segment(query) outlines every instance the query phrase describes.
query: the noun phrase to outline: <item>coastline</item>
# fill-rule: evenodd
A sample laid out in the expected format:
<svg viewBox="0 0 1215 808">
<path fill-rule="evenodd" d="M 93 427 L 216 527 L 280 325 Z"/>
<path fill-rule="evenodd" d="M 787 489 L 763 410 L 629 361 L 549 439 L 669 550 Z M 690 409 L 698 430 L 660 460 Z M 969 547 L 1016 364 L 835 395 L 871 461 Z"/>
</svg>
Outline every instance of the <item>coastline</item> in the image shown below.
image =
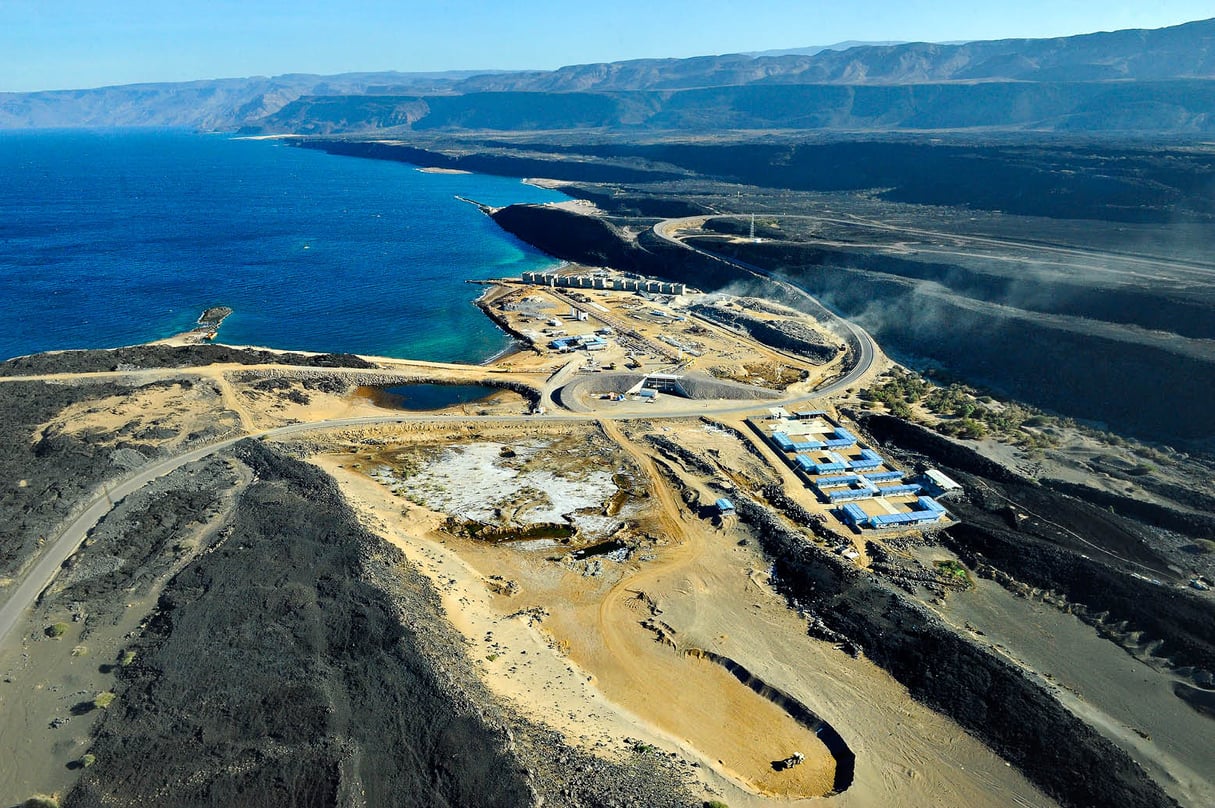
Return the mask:
<svg viewBox="0 0 1215 808">
<path fill-rule="evenodd" d="M 511 338 L 510 344 L 479 364 L 486 366 L 492 365 L 509 357 L 531 350 L 539 354 L 532 345 L 532 341 L 525 335 L 512 327 L 507 319 L 494 311 L 491 307 L 491 297 L 496 297 L 496 293 L 504 291 L 505 287 L 494 281 L 470 280 L 465 283 L 485 284 L 486 288 L 476 298 L 473 302 L 490 321 L 501 331 Z"/>
<path fill-rule="evenodd" d="M 192 228 L 222 221 L 218 239 L 203 239 L 182 254 L 174 241 L 149 240 L 150 250 L 99 249 L 106 241 L 118 246 L 127 233 L 125 224 L 77 219 L 72 227 L 97 226 L 101 235 L 96 244 L 73 247 L 62 228 L 46 237 L 45 248 L 63 251 L 65 268 L 47 280 L 81 292 L 56 303 L 57 327 L 51 330 L 38 322 L 47 302 L 39 300 L 32 284 L 18 285 L 0 353 L 0 360 L 46 352 L 156 343 L 205 344 L 195 319 L 202 310 L 219 300 L 238 310 L 213 339 L 220 342 L 384 354 L 401 359 L 421 355 L 440 360 L 479 364 L 516 349 L 463 305 L 473 299 L 453 286 L 464 279 L 548 269 L 551 259 L 490 223 L 471 222 L 450 195 L 463 191 L 497 205 L 564 197 L 517 184 L 521 180 L 459 170 L 421 171 L 410 180 L 390 165 L 312 157 L 301 150 L 271 148 L 276 145 L 294 146 L 307 139 L 290 133 L 224 134 L 173 133 L 132 134 L 159 145 L 134 163 L 135 180 L 152 188 L 137 206 L 152 223 L 176 218 Z M 242 196 L 259 204 L 263 196 L 300 191 L 299 163 L 363 188 L 344 218 L 342 195 L 323 195 L 302 211 L 311 221 L 271 212 L 265 221 L 226 213 L 240 210 Z M 265 181 L 246 192 L 230 181 L 219 184 L 236 191 L 219 192 L 182 211 L 171 187 L 156 186 L 155 177 L 172 170 L 167 155 L 187 157 L 176 162 L 183 182 L 200 181 L 191 154 L 223 178 L 258 173 Z M 340 270 L 358 276 L 321 297 L 309 295 L 309 273 Z M 22 189 L 28 199 L 47 183 L 32 172 L 14 175 L 5 199 Z M 48 166 L 53 190 L 58 147 L 49 139 L 33 153 L 34 167 Z M 444 325 L 438 308 L 421 302 L 436 301 L 471 339 L 439 335 Z M 102 290 L 96 280 L 121 271 L 127 257 L 144 267 Z M 67 216 L 58 194 L 48 194 L 40 215 Z M 151 266 L 175 265 L 173 290 L 157 280 Z M 62 182 L 87 182 L 76 177 L 79 160 L 63 160 Z M 2 275 L 20 279 L 19 255 L 10 262 L 6 251 Z M 377 273 L 387 249 L 399 265 L 392 273 Z M 95 144 L 84 135 L 62 148 L 85 150 Z M 105 148 L 119 154 L 128 144 L 105 141 Z M 242 241 L 223 248 L 228 232 Z M 471 244 L 468 250 L 451 246 L 458 241 Z"/>
<path fill-rule="evenodd" d="M 193 327 L 161 339 L 151 341 L 144 344 L 157 344 L 177 346 L 195 345 L 214 342 L 224 321 L 234 313 L 232 308 L 225 306 L 212 306 L 203 310 Z"/>
</svg>

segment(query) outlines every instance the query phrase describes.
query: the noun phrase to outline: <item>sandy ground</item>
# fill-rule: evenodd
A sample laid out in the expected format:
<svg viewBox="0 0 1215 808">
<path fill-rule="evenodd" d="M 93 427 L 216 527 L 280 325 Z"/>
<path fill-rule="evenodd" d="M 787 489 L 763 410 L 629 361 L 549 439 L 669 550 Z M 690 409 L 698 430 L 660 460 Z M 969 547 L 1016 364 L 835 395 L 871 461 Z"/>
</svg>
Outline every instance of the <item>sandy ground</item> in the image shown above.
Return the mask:
<svg viewBox="0 0 1215 808">
<path fill-rule="evenodd" d="M 49 421 L 39 426 L 31 436 L 31 442 L 48 433 L 80 436 L 89 433 L 105 436 L 103 442 L 112 445 L 131 437 L 154 441 L 168 451 L 177 451 L 192 433 L 209 433 L 213 430 L 230 431 L 243 427 L 245 418 L 231 407 L 230 396 L 219 376 L 210 379 L 133 388 L 125 394 L 84 401 L 66 408 Z"/>
<path fill-rule="evenodd" d="M 590 577 L 559 567 L 530 574 L 522 592 L 512 595 L 496 594 L 486 582 L 491 574 L 515 581 L 546 554 L 542 548 L 532 551 L 486 549 L 438 532 L 442 516 L 414 506 L 405 517 L 393 517 L 390 510 L 401 506 L 381 487 L 339 465 L 340 455 L 319 460 L 361 511 L 437 583 L 453 623 L 464 632 L 491 688 L 531 716 L 560 730 L 570 742 L 613 756 L 640 742 L 666 749 L 717 773 L 708 783 L 722 789 L 732 779 L 753 789 L 788 796 L 813 796 L 829 792 L 834 767 L 818 739 L 778 708 L 742 686 L 721 667 L 676 653 L 637 625 L 645 617 L 616 575 Z M 597 614 L 606 602 L 623 611 L 627 630 L 605 636 L 597 631 Z M 778 778 L 771 761 L 800 750 L 812 759 Z"/>
<path fill-rule="evenodd" d="M 124 591 L 124 608 L 119 615 L 86 620 L 90 616 L 80 604 L 68 603 L 59 595 L 63 579 L 49 587 L 42 603 L 32 609 L 20 631 L 14 631 L 0 648 L 0 738 L 5 738 L 4 757 L 0 764 L 0 805 L 14 805 L 36 793 L 50 794 L 67 792 L 79 776 L 79 759 L 89 750 L 93 728 L 102 714 L 102 710 L 80 710 L 80 706 L 113 687 L 115 668 L 127 643 L 127 638 L 138 631 L 155 606 L 164 584 L 193 557 L 187 552 L 164 575 Z M 175 544 L 206 547 L 234 506 L 237 487 L 227 493 L 212 523 L 197 524 Z M 62 637 L 48 638 L 43 629 L 59 622 L 69 627 Z M 251 479 L 236 463 L 228 465 L 245 484 Z"/>
<path fill-rule="evenodd" d="M 831 756 L 784 712 L 745 688 L 716 664 L 696 658 L 696 648 L 730 657 L 832 723 L 857 754 L 855 784 L 831 802 L 846 806 L 1050 805 L 1021 775 L 945 718 L 916 704 L 881 670 L 807 636 L 805 622 L 769 587 L 764 561 L 743 527 L 698 518 L 660 475 L 644 446 L 607 426 L 606 431 L 650 477 L 651 505 L 637 516 L 637 529 L 658 539 L 641 554 L 626 561 L 553 562 L 565 552 L 551 543 L 486 544 L 437 532 L 445 516 L 402 499 L 352 465 L 349 453 L 314 458 L 335 477 L 368 524 L 402 548 L 437 584 L 452 622 L 463 632 L 489 686 L 531 716 L 558 728 L 571 741 L 608 756 L 640 741 L 670 751 L 693 765 L 707 792 L 733 805 L 818 804 L 831 785 Z M 775 772 L 770 763 L 794 751 L 806 753 L 807 764 L 787 772 Z M 737 442 L 696 424 L 696 440 L 737 446 Z M 714 493 L 701 482 L 680 477 L 702 502 Z"/>
<path fill-rule="evenodd" d="M 709 794 L 736 806 L 820 804 L 831 786 L 835 763 L 815 735 L 697 652 L 708 651 L 736 660 L 769 685 L 800 701 L 836 729 L 857 755 L 854 785 L 830 801 L 841 806 L 1051 806 L 1022 776 L 947 719 L 917 704 L 883 670 L 807 636 L 805 622 L 771 589 L 764 559 L 744 526 L 704 519 L 694 506 L 721 495 L 721 490 L 657 458 L 640 436 L 647 430 L 661 431 L 718 460 L 727 478 L 747 490 L 777 479 L 795 500 L 821 507 L 769 448 L 756 440 L 757 457 L 726 431 L 691 419 L 676 422 L 585 425 L 518 425 L 499 434 L 481 424 L 415 425 L 331 434 L 335 452 L 312 459 L 335 477 L 367 525 L 399 547 L 435 584 L 490 688 L 527 714 L 597 754 L 616 757 L 644 743 L 683 759 Z M 1159 678 L 1142 697 L 1144 667 L 1071 617 L 985 585 L 940 607 L 943 616 L 964 631 L 972 624 L 1013 660 L 1044 672 L 1064 703 L 1125 744 L 1175 793 L 1201 804 L 1213 802 L 1211 743 L 1185 743 L 1183 738 L 1209 739 L 1203 719 L 1166 691 Z M 204 428 L 250 432 L 296 421 L 384 414 L 371 397 L 311 390 L 289 373 L 290 387 L 260 390 L 245 374 L 284 373 L 280 368 L 220 365 L 165 373 L 194 383 L 133 388 L 131 394 L 75 405 L 39 429 L 117 436 L 159 430 L 167 451 Z M 106 685 L 97 659 L 114 659 L 122 633 L 79 643 L 75 626 L 59 641 L 37 635 L 52 614 L 32 616 L 23 647 L 0 650 L 2 735 L 26 739 L 13 766 L 0 766 L 0 800 L 33 784 L 69 785 L 75 775 L 65 767 L 87 742 L 88 716 L 51 731 L 46 719 Z M 626 468 L 637 473 L 650 497 L 619 516 L 640 549 L 626 560 L 605 556 L 576 562 L 553 540 L 492 544 L 453 536 L 440 529 L 448 513 L 476 519 L 551 522 L 581 510 L 575 521 L 593 538 L 598 523 L 608 535 L 613 521 L 597 515 L 617 491 L 610 473 Z M 420 442 L 448 449 L 405 483 L 401 495 L 416 487 L 424 503 L 395 494 L 384 475 L 374 475 L 385 449 Z M 563 434 L 571 460 L 531 469 L 521 480 L 494 467 L 503 443 L 545 440 Z M 569 357 L 526 352 L 506 358 L 498 366 L 536 384 L 566 363 Z M 415 373 L 421 368 L 462 382 L 495 369 L 431 365 L 381 358 L 382 366 Z M 493 400 L 454 408 L 452 414 L 518 413 L 523 399 L 506 392 Z M 723 358 L 752 359 L 757 350 L 727 331 L 695 335 L 719 345 Z M 136 594 L 120 631 L 132 630 L 154 602 L 154 593 Z M 805 765 L 779 773 L 770 764 L 797 750 L 808 756 Z M 640 336 L 654 340 L 668 325 L 636 319 Z M 668 397 L 669 402 L 632 406 L 639 416 L 689 402 Z M 733 416 L 726 422 L 746 434 L 749 429 Z M 1061 655 L 1060 642 L 1085 652 Z M 1097 674 L 1085 665 L 1100 659 Z"/>
<path fill-rule="evenodd" d="M 994 582 L 977 578 L 975 589 L 953 594 L 944 603 L 935 605 L 939 614 L 963 633 L 968 632 L 1041 681 L 1070 709 L 1130 752 L 1171 795 L 1186 805 L 1215 805 L 1215 725 L 1172 694 L 1173 675 L 1147 666 L 1110 641 L 1104 639 L 1076 617 L 1047 604 L 1015 596 Z"/>
</svg>

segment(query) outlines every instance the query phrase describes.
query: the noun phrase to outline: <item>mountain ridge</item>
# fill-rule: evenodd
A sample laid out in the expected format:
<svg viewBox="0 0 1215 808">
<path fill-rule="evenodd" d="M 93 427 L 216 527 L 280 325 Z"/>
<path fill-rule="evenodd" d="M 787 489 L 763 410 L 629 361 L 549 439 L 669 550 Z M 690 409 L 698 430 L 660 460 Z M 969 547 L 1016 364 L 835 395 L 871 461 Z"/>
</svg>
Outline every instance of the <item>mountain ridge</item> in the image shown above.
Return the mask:
<svg viewBox="0 0 1215 808">
<path fill-rule="evenodd" d="M 1215 87 L 1215 18 L 1159 29 L 1131 29 L 1046 39 L 1010 39 L 957 43 L 862 44 L 838 50 L 828 47 L 811 54 L 735 54 L 574 65 L 546 71 L 451 71 L 444 73 L 353 73 L 331 76 L 303 74 L 21 93 L 0 93 L 0 129 L 68 127 L 177 126 L 216 131 L 336 133 L 445 127 L 453 129 L 628 128 L 695 130 L 720 128 L 845 129 L 1033 128 L 1060 131 L 1206 132 L 1212 129 L 1210 87 Z M 388 109 L 388 98 L 397 98 L 403 109 Z M 785 109 L 784 115 L 770 114 L 772 105 Z"/>
</svg>

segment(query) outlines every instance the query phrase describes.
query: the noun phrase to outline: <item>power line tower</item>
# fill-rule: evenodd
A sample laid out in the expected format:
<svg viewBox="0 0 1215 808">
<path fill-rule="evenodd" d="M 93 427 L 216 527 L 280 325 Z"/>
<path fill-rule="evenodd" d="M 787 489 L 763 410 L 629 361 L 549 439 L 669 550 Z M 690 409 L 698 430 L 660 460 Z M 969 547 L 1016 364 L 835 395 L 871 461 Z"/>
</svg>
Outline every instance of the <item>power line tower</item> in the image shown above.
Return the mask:
<svg viewBox="0 0 1215 808">
<path fill-rule="evenodd" d="M 750 219 L 750 233 L 749 237 L 751 241 L 755 241 L 755 216 L 752 212 Z"/>
</svg>

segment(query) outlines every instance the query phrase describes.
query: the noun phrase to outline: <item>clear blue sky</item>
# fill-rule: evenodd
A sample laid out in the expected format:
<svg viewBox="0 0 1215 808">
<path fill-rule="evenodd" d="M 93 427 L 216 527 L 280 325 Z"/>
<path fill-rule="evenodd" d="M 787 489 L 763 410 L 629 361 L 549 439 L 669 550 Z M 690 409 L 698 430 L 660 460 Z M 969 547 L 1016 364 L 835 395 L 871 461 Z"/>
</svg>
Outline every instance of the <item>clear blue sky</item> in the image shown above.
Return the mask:
<svg viewBox="0 0 1215 808">
<path fill-rule="evenodd" d="M 487 0 L 379 0 L 340 2 L 333 0 L 0 0 L 0 91 L 77 88 L 147 81 L 170 81 L 297 72 L 326 73 L 373 70 L 518 69 L 646 57 L 687 56 L 830 44 L 846 40 L 906 40 L 937 41 L 1056 36 L 1133 27 L 1152 28 L 1215 16 L 1215 4 L 1208 0 L 939 0 Z"/>
</svg>

